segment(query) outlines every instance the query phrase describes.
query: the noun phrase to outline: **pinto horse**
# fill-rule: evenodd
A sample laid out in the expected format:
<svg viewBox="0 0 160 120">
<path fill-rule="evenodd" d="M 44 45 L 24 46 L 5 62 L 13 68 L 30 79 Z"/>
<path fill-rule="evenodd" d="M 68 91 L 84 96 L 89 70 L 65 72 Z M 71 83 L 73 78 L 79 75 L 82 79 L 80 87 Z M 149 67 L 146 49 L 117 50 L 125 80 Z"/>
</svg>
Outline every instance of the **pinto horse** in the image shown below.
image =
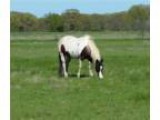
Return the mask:
<svg viewBox="0 0 160 120">
<path fill-rule="evenodd" d="M 93 73 L 91 67 L 91 62 L 93 65 L 94 66 L 99 78 L 102 79 L 103 77 L 103 61 L 100 55 L 99 49 L 97 47 L 92 39 L 89 35 L 85 35 L 85 36 L 77 38 L 73 36 L 65 36 L 60 39 L 58 43 L 59 59 L 59 73 L 61 76 L 68 77 L 68 69 L 71 58 L 74 58 L 79 59 L 79 69 L 77 75 L 78 78 L 80 78 L 80 74 L 82 65 L 82 60 L 83 60 L 87 59 L 89 62 L 89 72 L 90 76 L 93 76 Z"/>
</svg>

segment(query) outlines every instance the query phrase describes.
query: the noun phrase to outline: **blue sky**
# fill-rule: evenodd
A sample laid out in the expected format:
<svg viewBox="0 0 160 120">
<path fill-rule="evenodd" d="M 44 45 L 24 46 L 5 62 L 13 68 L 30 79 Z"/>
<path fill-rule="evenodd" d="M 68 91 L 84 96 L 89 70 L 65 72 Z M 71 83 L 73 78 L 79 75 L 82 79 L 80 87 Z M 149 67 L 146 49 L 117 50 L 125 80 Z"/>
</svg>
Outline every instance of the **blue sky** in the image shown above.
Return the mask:
<svg viewBox="0 0 160 120">
<path fill-rule="evenodd" d="M 36 16 L 41 17 L 50 12 L 53 13 L 61 13 L 65 11 L 66 9 L 70 9 L 72 8 L 77 9 L 82 13 L 110 13 L 122 11 L 127 10 L 133 5 L 138 4 L 149 4 L 149 0 L 11 0 L 11 11 L 15 11 L 28 12 L 35 14 Z"/>
</svg>

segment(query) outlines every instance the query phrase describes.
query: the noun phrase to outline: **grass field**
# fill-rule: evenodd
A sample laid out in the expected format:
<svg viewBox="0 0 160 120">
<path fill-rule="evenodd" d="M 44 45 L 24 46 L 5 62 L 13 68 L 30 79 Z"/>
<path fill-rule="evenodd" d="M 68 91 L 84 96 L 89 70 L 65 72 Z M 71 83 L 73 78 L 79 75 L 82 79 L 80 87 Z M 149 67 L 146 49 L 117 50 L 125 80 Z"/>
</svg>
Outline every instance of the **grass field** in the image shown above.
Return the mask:
<svg viewBox="0 0 160 120">
<path fill-rule="evenodd" d="M 15 39 L 11 41 L 11 119 L 14 120 L 149 120 L 149 75 L 150 75 L 149 68 L 149 40 L 133 39 L 116 39 L 112 40 L 106 39 L 97 39 L 95 40 L 99 48 L 104 59 L 105 65 L 104 75 L 106 79 L 100 80 L 95 76 L 92 78 L 88 77 L 87 61 L 85 61 L 82 68 L 83 77 L 78 80 L 75 76 L 71 76 L 67 79 L 59 78 L 57 72 L 58 68 L 57 51 L 57 40 L 41 40 L 39 41 L 27 38 L 27 35 L 25 40 L 21 40 Z M 70 74 L 76 74 L 78 67 L 78 61 L 72 60 L 70 66 Z"/>
</svg>

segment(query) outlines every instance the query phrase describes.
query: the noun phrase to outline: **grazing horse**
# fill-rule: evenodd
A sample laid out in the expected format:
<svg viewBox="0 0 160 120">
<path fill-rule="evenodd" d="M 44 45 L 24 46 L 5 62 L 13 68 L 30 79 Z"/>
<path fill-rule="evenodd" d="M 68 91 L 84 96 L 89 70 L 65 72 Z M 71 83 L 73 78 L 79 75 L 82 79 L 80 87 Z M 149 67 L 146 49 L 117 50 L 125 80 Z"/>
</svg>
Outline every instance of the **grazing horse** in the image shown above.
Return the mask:
<svg viewBox="0 0 160 120">
<path fill-rule="evenodd" d="M 102 70 L 103 72 L 103 61 L 100 55 L 100 53 L 97 47 L 94 42 L 89 35 L 85 35 L 85 36 L 77 38 L 73 36 L 65 36 L 60 39 L 58 43 L 59 59 L 60 66 L 59 67 L 59 73 L 61 76 L 68 77 L 68 69 L 71 58 L 75 58 L 79 59 L 79 69 L 77 75 L 78 79 L 80 76 L 81 68 L 82 64 L 82 60 L 87 59 L 89 62 L 89 72 L 90 76 L 93 76 L 93 73 L 91 67 L 91 63 L 93 64 L 98 75 L 101 80 L 103 77 Z"/>
</svg>

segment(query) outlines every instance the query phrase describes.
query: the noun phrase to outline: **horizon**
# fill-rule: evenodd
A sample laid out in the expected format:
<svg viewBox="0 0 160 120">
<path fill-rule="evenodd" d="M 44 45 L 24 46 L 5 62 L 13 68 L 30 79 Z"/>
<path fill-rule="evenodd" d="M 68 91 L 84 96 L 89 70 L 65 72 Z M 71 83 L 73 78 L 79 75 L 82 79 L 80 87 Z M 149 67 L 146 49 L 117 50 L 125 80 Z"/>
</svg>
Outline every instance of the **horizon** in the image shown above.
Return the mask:
<svg viewBox="0 0 160 120">
<path fill-rule="evenodd" d="M 49 0 L 33 0 L 35 1 L 29 0 L 12 0 L 11 3 L 10 9 L 11 13 L 13 11 L 25 13 L 30 13 L 38 17 L 44 17 L 46 14 L 51 13 L 61 14 L 65 12 L 65 10 L 70 9 L 75 9 L 79 10 L 80 13 L 93 14 L 107 14 L 125 11 L 129 10 L 133 5 L 150 5 L 150 4 L 149 0 L 114 0 L 116 1 L 110 0 L 101 0 L 101 2 L 100 2 L 97 0 L 87 0 L 89 1 L 81 0 L 55 0 L 57 1 Z M 118 5 L 115 5 L 116 4 Z"/>
</svg>

